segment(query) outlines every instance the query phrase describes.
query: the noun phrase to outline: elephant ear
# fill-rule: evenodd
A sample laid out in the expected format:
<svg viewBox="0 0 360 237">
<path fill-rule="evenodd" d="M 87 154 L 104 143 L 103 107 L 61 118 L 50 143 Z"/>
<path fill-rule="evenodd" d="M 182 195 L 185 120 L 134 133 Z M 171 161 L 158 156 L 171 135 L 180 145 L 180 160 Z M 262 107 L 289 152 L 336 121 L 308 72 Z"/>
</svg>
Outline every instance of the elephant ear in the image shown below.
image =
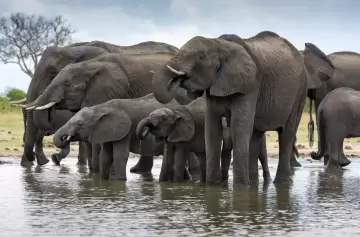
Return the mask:
<svg viewBox="0 0 360 237">
<path fill-rule="evenodd" d="M 193 118 L 189 111 L 188 112 L 185 108 L 181 108 L 179 109 L 175 109 L 173 110 L 175 115 L 175 123 L 174 127 L 169 134 L 166 141 L 174 143 L 184 141 L 188 141 L 194 136 L 195 130 L 195 123 Z"/>
<path fill-rule="evenodd" d="M 130 130 L 132 124 L 130 119 L 126 112 L 122 110 L 118 110 L 111 108 L 107 107 L 103 107 L 94 112 L 97 114 L 95 115 L 98 120 L 96 123 L 96 125 L 90 133 L 89 138 L 89 142 L 97 144 L 102 143 L 121 140 L 127 136 Z"/>
<path fill-rule="evenodd" d="M 332 77 L 335 70 L 335 67 L 329 58 L 317 47 L 311 43 L 305 43 L 305 50 L 302 52 L 303 56 L 305 65 L 307 69 L 307 75 L 308 73 L 307 82 L 308 89 L 313 89 L 318 88 L 321 86 Z"/>
<path fill-rule="evenodd" d="M 217 77 L 213 82 L 210 88 L 210 94 L 214 96 L 219 96 L 223 97 L 238 93 L 246 94 L 252 92 L 257 86 L 257 66 L 254 60 L 254 57 L 250 50 L 244 41 L 243 45 L 242 45 L 224 40 L 222 40 L 222 44 L 226 44 L 225 48 L 229 50 L 224 57 L 220 59 L 220 63 Z"/>
</svg>

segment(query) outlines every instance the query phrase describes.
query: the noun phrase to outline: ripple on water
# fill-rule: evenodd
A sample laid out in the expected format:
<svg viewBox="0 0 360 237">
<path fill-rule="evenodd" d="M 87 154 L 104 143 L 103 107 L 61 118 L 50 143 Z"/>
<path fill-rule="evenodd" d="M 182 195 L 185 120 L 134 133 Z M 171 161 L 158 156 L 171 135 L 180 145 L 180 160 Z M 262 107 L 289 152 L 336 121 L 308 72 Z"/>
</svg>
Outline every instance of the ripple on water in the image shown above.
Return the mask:
<svg viewBox="0 0 360 237">
<path fill-rule="evenodd" d="M 179 236 L 193 235 L 198 236 L 228 236 L 232 235 L 263 236 L 352 236 L 360 234 L 358 223 L 360 216 L 360 175 L 358 171 L 360 167 L 360 159 L 352 159 L 351 165 L 341 172 L 331 173 L 324 170 L 321 162 L 308 163 L 305 159 L 300 159 L 304 167 L 295 170 L 293 187 L 277 187 L 273 184 L 265 185 L 260 181 L 260 186 L 242 190 L 232 188 L 232 172 L 230 172 L 229 187 L 206 187 L 201 184 L 192 182 L 180 184 L 162 183 L 157 182 L 162 161 L 156 158 L 152 175 L 139 175 L 128 173 L 128 182 L 102 181 L 97 175 L 89 175 L 86 168 L 75 166 L 76 159 L 69 158 L 59 167 L 48 164 L 42 167 L 35 166 L 30 169 L 20 168 L 18 160 L 1 158 L 5 163 L 0 166 L 0 236 L 57 236 L 61 235 L 74 236 Z M 270 159 L 271 174 L 274 178 L 278 160 Z M 137 162 L 137 159 L 129 159 L 128 169 Z"/>
</svg>

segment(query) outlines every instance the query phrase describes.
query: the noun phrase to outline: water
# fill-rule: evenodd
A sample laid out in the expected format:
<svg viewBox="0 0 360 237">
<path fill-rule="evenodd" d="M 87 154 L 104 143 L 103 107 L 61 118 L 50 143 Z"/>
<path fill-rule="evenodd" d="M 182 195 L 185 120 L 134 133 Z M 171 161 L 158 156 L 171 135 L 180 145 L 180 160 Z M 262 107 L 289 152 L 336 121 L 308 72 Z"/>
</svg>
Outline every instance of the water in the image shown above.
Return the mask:
<svg viewBox="0 0 360 237">
<path fill-rule="evenodd" d="M 104 181 L 87 173 L 87 167 L 76 167 L 76 159 L 67 158 L 59 168 L 50 163 L 42 167 L 35 166 L 30 169 L 20 168 L 18 159 L 0 158 L 0 160 L 10 162 L 0 166 L 0 236 L 177 236 L 318 236 L 356 236 L 360 234 L 359 220 L 360 216 L 360 160 L 354 158 L 347 169 L 337 174 L 326 173 L 321 162 L 310 163 L 304 159 L 299 159 L 303 166 L 295 171 L 293 187 L 277 187 L 273 184 L 263 185 L 262 180 L 259 187 L 246 190 L 232 190 L 232 171 L 228 188 L 204 188 L 202 184 L 189 182 L 184 184 L 159 183 L 158 178 L 160 171 L 161 160 L 156 158 L 152 175 L 145 176 L 128 173 L 128 182 Z M 275 177 L 277 159 L 270 159 L 271 176 Z M 128 169 L 137 162 L 137 158 L 129 159 Z"/>
</svg>

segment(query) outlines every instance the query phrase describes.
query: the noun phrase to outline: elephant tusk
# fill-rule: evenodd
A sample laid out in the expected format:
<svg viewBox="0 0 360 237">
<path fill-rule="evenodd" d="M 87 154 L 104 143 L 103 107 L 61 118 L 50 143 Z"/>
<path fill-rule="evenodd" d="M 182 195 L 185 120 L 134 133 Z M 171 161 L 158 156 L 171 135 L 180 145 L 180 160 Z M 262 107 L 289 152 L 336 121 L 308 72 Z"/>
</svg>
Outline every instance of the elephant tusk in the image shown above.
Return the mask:
<svg viewBox="0 0 360 237">
<path fill-rule="evenodd" d="M 44 110 L 48 109 L 52 107 L 57 103 L 55 102 L 51 102 L 43 106 L 37 107 L 36 106 L 35 110 Z"/>
<path fill-rule="evenodd" d="M 66 139 L 66 141 L 70 141 L 71 137 L 70 134 Z"/>
<path fill-rule="evenodd" d="M 179 71 L 171 67 L 172 66 L 167 65 L 168 69 L 172 72 L 180 76 L 186 75 L 186 73 L 182 71 Z"/>
<path fill-rule="evenodd" d="M 32 110 L 36 107 L 34 106 L 29 106 L 31 107 L 28 107 L 24 110 Z"/>
<path fill-rule="evenodd" d="M 25 102 L 26 102 L 26 98 L 24 98 L 19 100 L 13 101 L 11 101 L 10 104 L 14 105 L 21 104 Z"/>
<path fill-rule="evenodd" d="M 155 74 L 155 71 L 151 70 L 149 72 L 153 74 Z"/>
</svg>

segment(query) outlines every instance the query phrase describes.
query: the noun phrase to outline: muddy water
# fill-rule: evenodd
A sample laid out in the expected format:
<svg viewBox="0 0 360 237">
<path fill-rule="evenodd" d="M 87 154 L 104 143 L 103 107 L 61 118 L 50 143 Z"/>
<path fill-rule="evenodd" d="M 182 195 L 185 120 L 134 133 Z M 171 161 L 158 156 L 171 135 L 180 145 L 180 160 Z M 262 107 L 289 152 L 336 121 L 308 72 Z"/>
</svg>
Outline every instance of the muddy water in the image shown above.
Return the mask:
<svg viewBox="0 0 360 237">
<path fill-rule="evenodd" d="M 227 188 L 205 188 L 197 183 L 177 184 L 158 184 L 158 178 L 161 161 L 156 159 L 152 176 L 142 176 L 128 173 L 128 182 L 102 181 L 97 177 L 89 175 L 86 167 L 77 167 L 75 159 L 69 158 L 59 167 L 48 164 L 43 167 L 34 167 L 30 169 L 19 168 L 18 160 L 2 158 L 0 160 L 10 162 L 0 165 L 0 236 L 156 236 L 328 236 L 360 236 L 360 160 L 354 159 L 348 169 L 336 174 L 331 174 L 324 171 L 321 163 L 310 163 L 304 159 L 300 159 L 304 167 L 296 170 L 293 187 L 275 187 L 272 183 L 268 186 L 261 183 L 259 187 L 246 190 L 233 190 L 231 185 Z M 275 174 L 277 161 L 272 159 L 270 163 L 272 178 Z M 129 168 L 138 160 L 134 158 L 129 160 Z M 228 183 L 233 183 L 231 177 Z"/>
</svg>

